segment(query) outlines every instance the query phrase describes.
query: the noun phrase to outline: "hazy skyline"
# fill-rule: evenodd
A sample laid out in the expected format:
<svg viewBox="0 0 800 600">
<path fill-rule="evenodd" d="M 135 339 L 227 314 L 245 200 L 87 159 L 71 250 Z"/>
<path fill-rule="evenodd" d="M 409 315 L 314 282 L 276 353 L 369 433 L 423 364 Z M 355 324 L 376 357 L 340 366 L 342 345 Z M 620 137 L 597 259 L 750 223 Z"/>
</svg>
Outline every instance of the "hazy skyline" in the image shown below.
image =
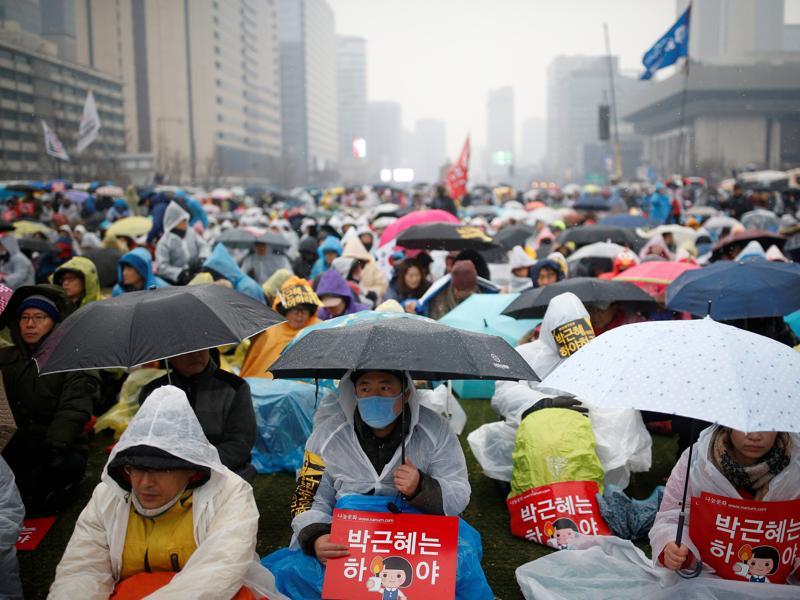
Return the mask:
<svg viewBox="0 0 800 600">
<path fill-rule="evenodd" d="M 637 73 L 641 70 L 641 56 L 672 24 L 677 15 L 675 0 L 447 0 L 328 0 L 335 13 L 337 33 L 362 36 L 367 39 L 368 95 L 370 101 L 396 101 L 402 105 L 404 125 L 410 129 L 415 119 L 428 117 L 445 119 L 447 124 L 447 151 L 450 158 L 456 156 L 467 133 L 472 132 L 473 147 L 484 147 L 486 135 L 486 103 L 489 90 L 506 85 L 514 87 L 517 133 L 524 118 L 535 116 L 544 117 L 546 112 L 546 69 L 556 55 L 601 55 L 605 53 L 603 23 L 609 24 L 612 54 L 619 55 L 622 71 Z M 798 0 L 786 0 L 787 21 L 795 21 L 798 14 Z"/>
</svg>

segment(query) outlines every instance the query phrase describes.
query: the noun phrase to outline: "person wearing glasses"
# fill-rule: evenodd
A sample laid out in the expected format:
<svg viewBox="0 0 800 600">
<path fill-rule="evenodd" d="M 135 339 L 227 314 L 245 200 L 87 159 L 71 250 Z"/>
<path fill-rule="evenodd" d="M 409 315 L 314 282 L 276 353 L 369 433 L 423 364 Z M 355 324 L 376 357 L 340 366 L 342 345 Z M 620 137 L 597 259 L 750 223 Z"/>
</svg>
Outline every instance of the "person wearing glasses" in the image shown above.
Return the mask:
<svg viewBox="0 0 800 600">
<path fill-rule="evenodd" d="M 164 386 L 155 390 L 145 401 L 112 451 L 90 501 L 78 519 L 69 542 L 58 566 L 48 599 L 135 597 L 204 598 L 241 600 L 267 597 L 271 600 L 286 598 L 274 590 L 274 577 L 258 561 L 255 553 L 259 514 L 251 486 L 222 464 L 217 450 L 206 438 L 184 392 L 173 386 Z"/>
<path fill-rule="evenodd" d="M 0 319 L 0 328 L 8 328 L 13 345 L 0 349 L 0 369 L 5 392 L 18 429 L 2 453 L 13 471 L 29 517 L 34 513 L 51 514 L 58 512 L 75 497 L 86 467 L 88 448 L 85 428 L 100 400 L 100 379 L 95 371 L 79 371 L 44 375 L 40 377 L 32 356 L 74 308 L 61 287 L 43 284 L 34 286 L 23 286 L 15 291 Z"/>
</svg>

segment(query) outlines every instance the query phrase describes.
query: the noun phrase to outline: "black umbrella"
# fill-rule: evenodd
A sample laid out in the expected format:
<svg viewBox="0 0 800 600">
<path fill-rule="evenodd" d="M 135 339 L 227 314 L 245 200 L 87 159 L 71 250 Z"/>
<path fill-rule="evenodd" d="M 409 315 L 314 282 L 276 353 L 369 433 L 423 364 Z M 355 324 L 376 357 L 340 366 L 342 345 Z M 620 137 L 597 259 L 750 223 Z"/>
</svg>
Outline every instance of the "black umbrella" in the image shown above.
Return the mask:
<svg viewBox="0 0 800 600">
<path fill-rule="evenodd" d="M 573 292 L 584 304 L 605 303 L 619 303 L 631 310 L 653 310 L 658 306 L 652 297 L 631 283 L 585 277 L 568 279 L 546 286 L 525 291 L 503 311 L 503 315 L 519 319 L 526 318 L 543 318 L 550 301 L 557 295 L 567 292 Z"/>
<path fill-rule="evenodd" d="M 27 237 L 23 237 L 17 239 L 20 250 L 30 252 L 34 252 L 44 254 L 56 251 L 56 246 L 51 242 L 39 238 Z"/>
<path fill-rule="evenodd" d="M 348 370 L 385 370 L 408 371 L 414 379 L 444 380 L 449 379 L 528 380 L 539 381 L 538 377 L 526 362 L 506 341 L 499 337 L 453 328 L 425 318 L 382 318 L 344 326 L 318 329 L 310 332 L 285 350 L 269 370 L 276 378 L 342 378 Z"/>
<path fill-rule="evenodd" d="M 232 248 L 240 248 L 244 249 L 252 247 L 256 240 L 256 236 L 247 230 L 241 229 L 231 229 L 224 231 L 218 236 L 216 241 L 221 243 L 227 247 Z"/>
<path fill-rule="evenodd" d="M 578 248 L 596 242 L 608 241 L 629 247 L 637 251 L 643 245 L 644 241 L 632 230 L 620 227 L 593 225 L 586 225 L 565 230 L 558 238 L 556 244 L 561 245 L 572 241 Z"/>
<path fill-rule="evenodd" d="M 575 210 L 598 211 L 610 211 L 611 209 L 610 200 L 599 196 L 595 195 L 579 199 L 572 207 Z"/>
<path fill-rule="evenodd" d="M 240 342 L 283 320 L 281 316 L 249 297 L 226 287 L 209 284 L 196 286 L 175 287 L 126 293 L 114 298 L 92 303 L 78 310 L 58 326 L 35 356 L 41 374 L 100 368 L 126 368 L 199 350 Z"/>
<path fill-rule="evenodd" d="M 536 229 L 527 225 L 514 225 L 502 229 L 495 234 L 494 238 L 494 242 L 502 246 L 507 250 L 511 250 L 515 246 L 520 245 L 524 245 L 528 238 L 536 235 Z"/>
<path fill-rule="evenodd" d="M 117 268 L 119 260 L 124 253 L 115 248 L 81 248 L 82 255 L 90 260 L 95 264 L 101 288 L 107 288 L 113 286 L 117 281 Z"/>
<path fill-rule="evenodd" d="M 449 250 L 484 249 L 492 246 L 493 240 L 478 227 L 449 223 L 438 222 L 413 225 L 401 233 L 396 240 L 397 245 L 411 249 L 436 250 Z"/>
</svg>

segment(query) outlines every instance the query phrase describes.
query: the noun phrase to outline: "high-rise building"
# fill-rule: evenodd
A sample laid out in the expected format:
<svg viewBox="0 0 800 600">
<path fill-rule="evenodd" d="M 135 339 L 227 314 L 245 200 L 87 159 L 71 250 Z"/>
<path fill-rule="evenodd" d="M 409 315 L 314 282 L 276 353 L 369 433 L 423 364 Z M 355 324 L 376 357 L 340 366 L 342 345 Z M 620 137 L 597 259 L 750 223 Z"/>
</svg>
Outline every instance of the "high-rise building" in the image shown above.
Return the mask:
<svg viewBox="0 0 800 600">
<path fill-rule="evenodd" d="M 0 179 L 49 179 L 59 174 L 70 179 L 87 180 L 116 176 L 118 168 L 116 159 L 124 150 L 125 137 L 121 80 L 96 70 L 61 59 L 56 44 L 43 40 L 39 35 L 21 29 L 18 22 L 6 20 L 0 30 L 0 162 Z M 101 124 L 98 138 L 80 154 L 75 149 L 84 102 L 89 91 L 93 92 Z M 54 159 L 46 154 L 43 136 L 42 119 L 56 133 L 70 157 L 69 161 Z"/>
<path fill-rule="evenodd" d="M 759 54 L 779 52 L 783 49 L 784 27 L 784 0 L 704 0 L 692 4 L 689 47 L 690 56 L 693 61 L 706 63 L 713 62 L 723 62 L 734 63 Z M 682 15 L 688 4 L 689 0 L 676 0 L 676 12 Z"/>
<path fill-rule="evenodd" d="M 488 170 L 490 182 L 495 183 L 507 180 L 513 175 L 513 166 L 515 161 L 514 92 L 510 85 L 489 91 L 487 106 L 487 150 L 489 157 L 489 163 Z"/>
<path fill-rule="evenodd" d="M 610 86 L 608 74 L 608 58 L 604 56 L 558 56 L 549 64 L 547 72 L 547 137 L 546 166 L 549 177 L 563 183 L 582 181 L 587 178 L 595 182 L 608 175 L 613 158 L 613 149 L 609 143 L 602 142 L 603 153 L 598 154 L 598 106 L 610 103 Z M 618 116 L 624 114 L 626 105 L 642 85 L 636 78 L 619 73 L 617 57 L 611 57 Z M 638 144 L 630 125 L 619 119 L 620 140 L 626 144 Z M 623 161 L 623 173 L 631 178 L 634 174 L 639 162 L 634 152 L 625 151 L 627 162 Z"/>
<path fill-rule="evenodd" d="M 415 172 L 415 181 L 433 183 L 440 179 L 440 170 L 446 160 L 446 122 L 440 119 L 425 118 L 416 120 L 412 140 L 411 148 L 407 157 Z"/>
<path fill-rule="evenodd" d="M 536 165 L 540 163 L 544 157 L 545 153 L 546 137 L 546 120 L 542 117 L 530 117 L 523 120 L 521 131 L 521 144 L 517 162 L 521 165 Z"/>
<path fill-rule="evenodd" d="M 368 102 L 368 123 L 367 148 L 369 168 L 368 175 L 370 182 L 378 181 L 382 170 L 400 168 L 404 152 L 405 143 L 402 119 L 402 109 L 400 103 L 385 101 Z"/>
<path fill-rule="evenodd" d="M 339 147 L 337 115 L 337 86 L 336 41 L 333 11 L 325 0 L 278 0 L 278 11 L 280 50 L 284 172 L 284 184 L 288 186 L 329 183 L 339 179 L 338 162 Z"/>
<path fill-rule="evenodd" d="M 365 142 L 367 134 L 367 72 L 366 39 L 354 36 L 337 36 L 337 81 L 339 149 L 338 160 L 343 183 L 363 183 L 367 170 L 367 161 L 370 149 Z M 366 155 L 361 151 L 366 149 Z"/>
<path fill-rule="evenodd" d="M 62 59 L 74 62 L 76 58 L 75 0 L 0 0 L 0 23 L 13 22 L 17 23 L 22 31 L 39 36 L 43 39 L 55 45 L 57 56 Z"/>
<path fill-rule="evenodd" d="M 168 180 L 179 182 L 191 180 L 212 185 L 228 177 L 253 181 L 276 181 L 280 174 L 281 139 L 279 66 L 276 11 L 273 0 L 175 0 L 168 2 L 153 0 L 82 0 L 75 3 L 77 50 L 78 61 L 123 79 L 128 153 L 152 155 L 156 170 Z"/>
</svg>

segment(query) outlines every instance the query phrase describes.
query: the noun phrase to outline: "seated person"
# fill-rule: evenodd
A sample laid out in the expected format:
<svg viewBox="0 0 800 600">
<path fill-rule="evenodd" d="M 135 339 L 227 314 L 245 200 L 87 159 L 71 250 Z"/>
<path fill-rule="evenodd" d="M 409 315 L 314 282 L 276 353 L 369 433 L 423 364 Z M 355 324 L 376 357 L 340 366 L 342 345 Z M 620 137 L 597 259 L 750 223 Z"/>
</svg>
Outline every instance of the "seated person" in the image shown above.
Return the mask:
<svg viewBox="0 0 800 600">
<path fill-rule="evenodd" d="M 77 255 L 57 268 L 52 279 L 54 284 L 62 287 L 70 300 L 79 308 L 93 302 L 102 299 L 100 288 L 99 278 L 95 264 L 90 259 Z"/>
<path fill-rule="evenodd" d="M 16 550 L 16 543 L 23 524 L 25 509 L 15 483 L 14 474 L 0 455 L 0 574 L 0 598 L 21 599 L 23 596 Z M 4 442 L 0 438 L 0 451 Z"/>
<path fill-rule="evenodd" d="M 437 515 L 458 515 L 467 507 L 470 495 L 465 459 L 457 438 L 443 418 L 420 404 L 412 381 L 406 372 L 356 371 L 342 378 L 339 389 L 339 406 L 341 410 L 317 424 L 306 445 L 306 460 L 324 473 L 320 478 L 300 477 L 292 503 L 294 543 L 324 564 L 328 559 L 347 555 L 347 547 L 330 542 L 330 525 L 336 499 L 349 494 L 400 495 L 412 506 L 426 513 Z M 401 464 L 401 440 L 406 437 L 406 462 Z M 402 377 L 406 380 L 404 393 Z"/>
<path fill-rule="evenodd" d="M 272 365 L 286 346 L 293 340 L 302 329 L 321 322 L 316 316 L 321 303 L 308 281 L 292 275 L 281 287 L 273 304 L 273 309 L 286 317 L 286 321 L 271 327 L 254 337 L 243 363 L 240 373 L 242 377 L 254 377 L 273 378 L 267 369 Z"/>
<path fill-rule="evenodd" d="M 800 433 L 758 432 L 746 433 L 719 426 L 711 426 L 704 430 L 695 444 L 692 456 L 691 472 L 687 474 L 688 448 L 683 454 L 669 477 L 661 506 L 650 534 L 654 564 L 674 570 L 695 568 L 702 557 L 690 537 L 690 512 L 688 498 L 698 497 L 704 492 L 736 499 L 754 500 L 768 502 L 800 499 Z M 675 542 L 684 484 L 688 476 L 687 505 L 680 548 Z M 800 561 L 796 561 L 791 580 L 798 581 Z"/>
<path fill-rule="evenodd" d="M 159 274 L 170 282 L 180 285 L 186 285 L 200 269 L 202 262 L 209 254 L 208 246 L 189 224 L 190 216 L 188 212 L 183 209 L 179 203 L 174 200 L 169 203 L 164 213 L 164 232 L 156 245 L 156 264 Z"/>
<path fill-rule="evenodd" d="M 322 274 L 316 287 L 316 292 L 324 306 L 317 313 L 318 318 L 324 321 L 332 318 L 364 311 L 367 307 L 359 303 L 354 296 L 350 287 L 342 276 L 335 269 L 331 268 Z"/>
<path fill-rule="evenodd" d="M 114 297 L 127 292 L 169 287 L 168 283 L 153 273 L 152 259 L 146 248 L 136 248 L 120 257 L 117 268 L 117 283 L 111 292 Z"/>
<path fill-rule="evenodd" d="M 258 597 L 265 594 L 271 599 L 284 597 L 274 591 L 272 575 L 254 560 L 259 515 L 251 487 L 221 464 L 217 451 L 207 440 L 183 392 L 175 387 L 167 386 L 154 391 L 135 416 L 112 451 L 101 478 L 86 508 L 81 514 L 59 565 L 48 597 L 52 599 L 94 598 L 109 597 L 116 591 L 142 597 L 159 588 L 173 598 L 251 598 L 240 590 L 244 586 Z"/>
<path fill-rule="evenodd" d="M 94 371 L 62 372 L 40 376 L 32 356 L 63 319 L 75 309 L 60 287 L 42 284 L 34 286 L 23 286 L 14 293 L 0 320 L 0 325 L 9 328 L 13 345 L 0 349 L 0 368 L 7 397 L 18 428 L 2 454 L 15 474 L 20 493 L 29 512 L 57 513 L 74 495 L 85 472 L 88 450 L 84 429 L 100 399 L 100 379 Z"/>
<path fill-rule="evenodd" d="M 207 439 L 217 449 L 221 463 L 250 482 L 256 473 L 250 462 L 251 451 L 256 437 L 256 420 L 248 383 L 236 375 L 219 368 L 208 349 L 169 358 L 167 362 L 172 371 L 169 377 L 165 375 L 147 384 L 142 390 L 139 396 L 140 403 L 145 403 L 154 390 L 169 383 L 185 392 Z"/>
</svg>

